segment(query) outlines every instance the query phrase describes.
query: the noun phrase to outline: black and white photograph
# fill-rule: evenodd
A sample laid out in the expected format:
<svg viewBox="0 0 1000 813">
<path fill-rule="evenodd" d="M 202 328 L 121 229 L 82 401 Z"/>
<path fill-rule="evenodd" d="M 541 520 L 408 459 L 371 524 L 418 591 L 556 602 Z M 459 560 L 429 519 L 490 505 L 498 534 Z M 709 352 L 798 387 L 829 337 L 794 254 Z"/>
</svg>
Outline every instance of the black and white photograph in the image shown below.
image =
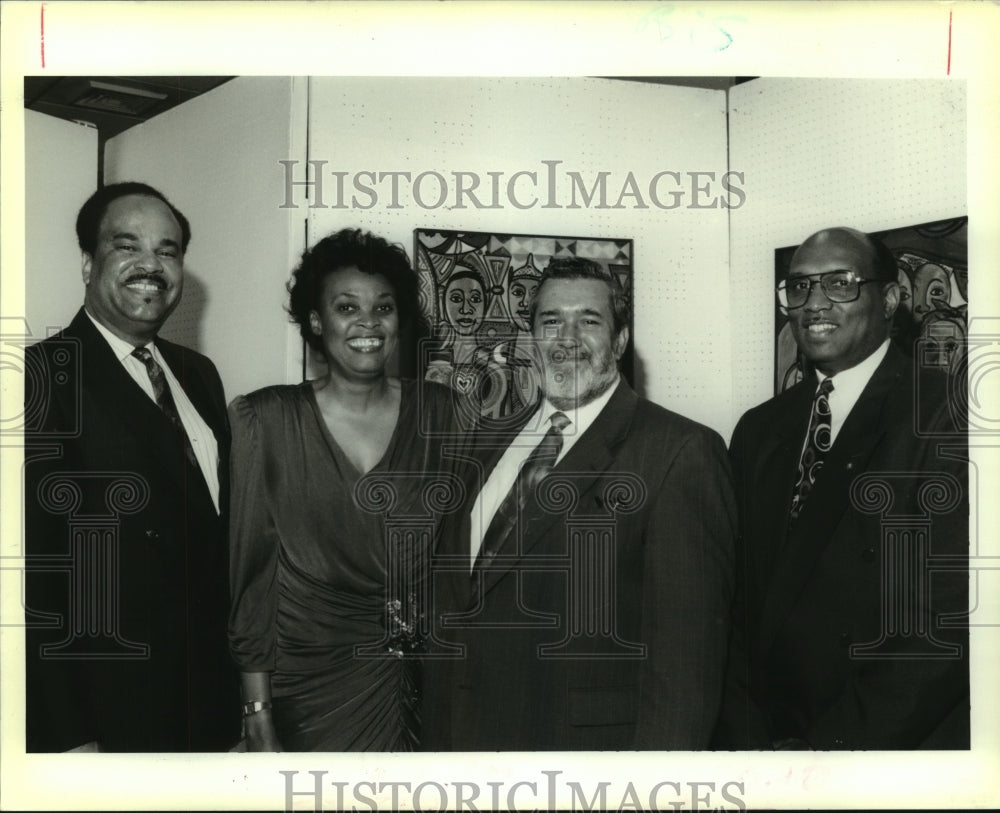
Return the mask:
<svg viewBox="0 0 1000 813">
<path fill-rule="evenodd" d="M 2 490 L 0 806 L 6 809 L 727 809 L 983 807 L 999 800 L 1000 541 L 991 507 L 997 472 L 997 229 L 996 60 L 987 46 L 1000 21 L 993 6 L 887 4 L 884 14 L 850 4 L 646 3 L 119 3 L 3 3 Z"/>
</svg>

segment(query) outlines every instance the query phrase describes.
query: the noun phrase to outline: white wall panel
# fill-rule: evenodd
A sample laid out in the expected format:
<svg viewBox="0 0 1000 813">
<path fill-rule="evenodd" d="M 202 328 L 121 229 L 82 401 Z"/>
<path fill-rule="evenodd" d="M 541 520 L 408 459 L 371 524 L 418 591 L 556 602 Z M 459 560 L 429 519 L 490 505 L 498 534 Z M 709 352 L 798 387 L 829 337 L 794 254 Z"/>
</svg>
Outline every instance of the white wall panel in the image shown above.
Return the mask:
<svg viewBox="0 0 1000 813">
<path fill-rule="evenodd" d="M 97 187 L 98 135 L 95 129 L 25 109 L 25 314 L 32 337 L 42 338 L 69 323 L 83 302 L 84 290 L 81 275 L 81 255 L 75 234 L 75 223 L 78 210 Z"/>
<path fill-rule="evenodd" d="M 565 78 L 322 78 L 310 79 L 310 160 L 323 161 L 323 208 L 310 209 L 310 243 L 344 226 L 359 226 L 403 244 L 412 256 L 415 227 L 567 236 L 634 239 L 635 341 L 639 387 L 653 400 L 725 432 L 731 412 L 727 221 L 726 208 L 688 208 L 716 197 L 726 165 L 725 93 L 718 91 L 597 79 Z M 437 184 L 429 180 L 421 184 L 424 206 L 412 197 L 403 179 L 395 209 L 388 178 L 376 186 L 378 203 L 351 188 L 356 172 L 379 172 L 439 173 L 449 182 L 449 197 L 435 209 Z M 523 177 L 514 190 L 517 203 L 529 204 L 535 187 L 539 203 L 523 210 L 501 189 L 497 208 L 476 208 L 467 198 L 458 209 L 453 172 L 472 172 L 481 178 L 480 201 L 492 207 L 488 172 L 502 172 L 503 184 L 520 170 L 537 173 L 536 185 Z M 571 183 L 565 173 L 576 172 L 589 184 L 603 171 L 608 172 L 606 209 L 593 205 L 570 208 Z M 675 209 L 659 209 L 648 196 L 649 180 L 663 170 L 679 172 L 686 191 Z M 712 195 L 692 196 L 690 172 L 715 172 Z M 337 208 L 334 172 L 347 172 L 343 208 Z M 618 197 L 631 171 L 643 199 Z M 545 161 L 556 161 L 556 195 L 550 200 Z M 660 182 L 660 202 L 670 205 L 669 185 Z"/>
<path fill-rule="evenodd" d="M 190 220 L 193 236 L 185 260 L 186 279 L 182 302 L 162 331 L 162 335 L 208 354 L 219 368 L 228 398 L 266 385 L 285 381 L 288 334 L 284 283 L 304 240 L 304 212 L 283 208 L 284 178 L 280 161 L 304 157 L 305 119 L 305 81 L 289 78 L 239 77 L 108 141 L 105 154 L 105 182 L 134 180 L 146 182 L 161 190 Z"/>
<path fill-rule="evenodd" d="M 745 173 L 746 204 L 733 212 L 731 228 L 732 284 L 731 328 L 734 407 L 731 427 L 742 412 L 774 394 L 774 249 L 799 243 L 821 228 L 842 225 L 872 232 L 967 214 L 966 185 L 966 86 L 962 80 L 875 80 L 779 79 L 761 78 L 736 86 L 730 92 L 730 166 Z"/>
</svg>

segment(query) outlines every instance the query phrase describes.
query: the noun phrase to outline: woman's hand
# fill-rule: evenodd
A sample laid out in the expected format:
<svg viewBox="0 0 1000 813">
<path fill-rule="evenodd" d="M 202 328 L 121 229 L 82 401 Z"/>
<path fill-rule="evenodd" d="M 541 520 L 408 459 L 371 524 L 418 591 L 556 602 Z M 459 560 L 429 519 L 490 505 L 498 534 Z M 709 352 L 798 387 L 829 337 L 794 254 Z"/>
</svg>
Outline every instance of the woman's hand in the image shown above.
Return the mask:
<svg viewBox="0 0 1000 813">
<path fill-rule="evenodd" d="M 248 716 L 244 719 L 246 747 L 247 751 L 268 752 L 279 752 L 283 750 L 276 732 L 271 711 L 267 709 Z"/>
</svg>

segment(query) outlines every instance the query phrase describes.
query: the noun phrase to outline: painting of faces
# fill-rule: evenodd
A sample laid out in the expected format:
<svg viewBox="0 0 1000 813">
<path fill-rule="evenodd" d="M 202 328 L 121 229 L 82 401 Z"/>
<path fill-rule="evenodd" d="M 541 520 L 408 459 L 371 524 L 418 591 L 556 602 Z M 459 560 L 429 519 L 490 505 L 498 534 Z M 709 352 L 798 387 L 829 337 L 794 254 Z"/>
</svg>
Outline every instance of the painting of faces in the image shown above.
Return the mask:
<svg viewBox="0 0 1000 813">
<path fill-rule="evenodd" d="M 967 216 L 952 219 L 872 233 L 888 247 L 896 260 L 899 304 L 893 319 L 891 339 L 906 354 L 917 358 L 922 367 L 933 367 L 963 375 L 967 349 L 968 274 L 967 267 Z M 776 306 L 776 335 L 775 393 L 781 392 L 802 378 L 804 361 L 798 354 L 786 318 Z M 776 281 L 784 278 L 797 245 L 778 249 L 775 253 Z"/>
<path fill-rule="evenodd" d="M 414 251 L 421 288 L 421 308 L 431 327 L 431 336 L 421 349 L 418 367 L 426 378 L 446 385 L 461 395 L 460 401 L 470 423 L 485 419 L 498 426 L 517 423 L 538 404 L 540 369 L 532 337 L 531 306 L 542 273 L 551 258 L 576 256 L 594 260 L 620 279 L 627 295 L 631 296 L 633 241 L 416 229 Z M 622 374 L 631 379 L 631 355 L 622 359 Z"/>
</svg>

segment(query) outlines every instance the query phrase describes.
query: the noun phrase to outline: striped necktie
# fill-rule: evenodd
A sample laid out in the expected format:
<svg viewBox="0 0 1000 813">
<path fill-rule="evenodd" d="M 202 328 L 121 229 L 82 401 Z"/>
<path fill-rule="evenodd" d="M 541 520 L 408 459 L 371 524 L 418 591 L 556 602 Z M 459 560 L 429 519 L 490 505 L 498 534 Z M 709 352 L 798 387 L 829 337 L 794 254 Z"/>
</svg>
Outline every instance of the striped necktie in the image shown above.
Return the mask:
<svg viewBox="0 0 1000 813">
<path fill-rule="evenodd" d="M 524 463 L 514 483 L 497 510 L 484 536 L 473 572 L 484 569 L 490 565 L 492 561 L 516 527 L 519 516 L 529 495 L 554 466 L 563 445 L 563 431 L 571 422 L 563 412 L 555 412 L 550 419 L 552 425 Z"/>
<path fill-rule="evenodd" d="M 132 355 L 144 364 L 153 389 L 156 403 L 163 412 L 180 432 L 183 437 L 185 454 L 189 461 L 197 467 L 198 465 L 191 443 L 177 410 L 176 405 L 163 370 L 147 347 L 138 347 L 133 350 Z"/>
</svg>

